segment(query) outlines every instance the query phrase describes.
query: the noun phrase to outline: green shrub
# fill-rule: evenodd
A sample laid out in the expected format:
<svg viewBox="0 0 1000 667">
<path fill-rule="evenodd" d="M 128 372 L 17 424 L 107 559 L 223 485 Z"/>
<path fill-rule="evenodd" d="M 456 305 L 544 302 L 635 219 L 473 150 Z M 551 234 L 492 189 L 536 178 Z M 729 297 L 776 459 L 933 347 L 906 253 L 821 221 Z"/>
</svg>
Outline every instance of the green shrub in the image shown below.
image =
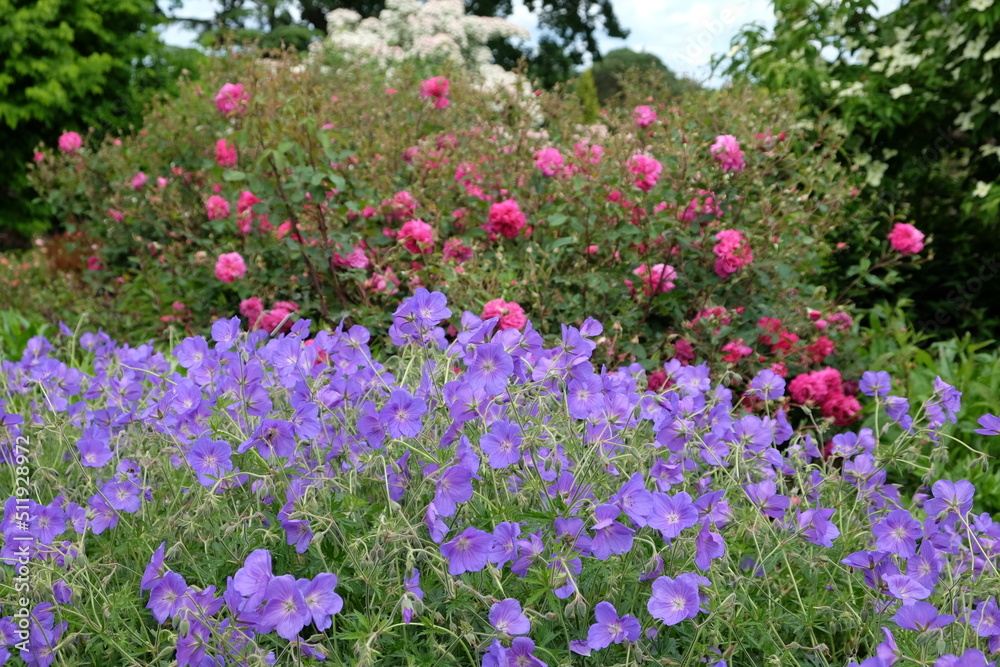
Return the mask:
<svg viewBox="0 0 1000 667">
<path fill-rule="evenodd" d="M 597 96 L 601 106 L 607 106 L 621 93 L 626 82 L 622 78 L 631 70 L 647 76 L 662 77 L 662 83 L 671 94 L 676 95 L 697 88 L 693 83 L 681 80 L 654 54 L 633 51 L 627 47 L 611 50 L 593 65 L 592 71 L 597 91 Z"/>
</svg>

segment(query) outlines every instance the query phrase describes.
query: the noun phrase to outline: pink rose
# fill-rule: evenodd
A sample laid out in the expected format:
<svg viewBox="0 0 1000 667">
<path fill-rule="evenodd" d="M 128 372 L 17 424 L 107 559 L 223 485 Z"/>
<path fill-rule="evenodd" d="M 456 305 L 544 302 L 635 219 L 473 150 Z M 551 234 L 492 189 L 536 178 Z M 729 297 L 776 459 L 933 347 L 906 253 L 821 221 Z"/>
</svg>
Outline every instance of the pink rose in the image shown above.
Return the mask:
<svg viewBox="0 0 1000 667">
<path fill-rule="evenodd" d="M 675 285 L 671 280 L 676 279 L 677 275 L 674 267 L 660 263 L 655 265 L 651 268 L 644 264 L 633 270 L 633 274 L 641 278 L 643 285 L 643 293 L 648 297 L 654 296 L 655 294 L 667 292 L 674 289 Z"/>
<path fill-rule="evenodd" d="M 653 158 L 642 154 L 635 154 L 626 162 L 630 172 L 636 175 L 635 186 L 644 191 L 649 191 L 655 186 L 662 171 L 662 164 Z"/>
<path fill-rule="evenodd" d="M 482 315 L 482 319 L 489 319 L 495 317 L 499 318 L 498 325 L 501 330 L 512 329 L 520 329 L 524 327 L 527 321 L 524 311 L 520 305 L 514 302 L 506 302 L 502 299 L 495 299 L 485 303 Z"/>
<path fill-rule="evenodd" d="M 245 113 L 249 99 L 249 93 L 245 92 L 242 84 L 234 84 L 226 82 L 216 95 L 215 102 L 217 108 L 223 115 L 229 115 L 235 112 L 241 114 Z"/>
<path fill-rule="evenodd" d="M 82 145 L 82 137 L 78 133 L 70 131 L 62 134 L 58 140 L 58 145 L 60 150 L 65 153 L 71 154 L 76 152 Z"/>
<path fill-rule="evenodd" d="M 647 105 L 639 105 L 641 106 L 636 106 L 633 112 L 633 117 L 640 128 L 646 128 L 658 119 L 656 112 Z"/>
<path fill-rule="evenodd" d="M 740 144 L 733 135 L 719 135 L 711 146 L 710 150 L 722 167 L 723 171 L 742 171 L 745 167 L 745 163 L 743 158 L 744 153 L 740 148 Z"/>
<path fill-rule="evenodd" d="M 239 310 L 240 314 L 247 318 L 251 330 L 259 328 L 261 321 L 261 317 L 263 313 L 263 305 L 258 297 L 251 297 L 241 302 Z"/>
<path fill-rule="evenodd" d="M 229 144 L 226 139 L 219 139 L 216 144 L 215 153 L 215 160 L 220 167 L 227 168 L 232 168 L 236 166 L 237 162 L 237 152 L 235 144 Z"/>
<path fill-rule="evenodd" d="M 448 97 L 450 86 L 449 80 L 443 76 L 439 76 L 423 81 L 420 85 L 421 95 L 425 98 L 434 98 L 434 106 L 438 109 L 443 109 L 448 107 L 450 103 Z"/>
<path fill-rule="evenodd" d="M 923 249 L 925 235 L 912 225 L 907 223 L 896 223 L 888 236 L 890 242 L 893 249 L 903 254 L 919 254 Z"/>
<path fill-rule="evenodd" d="M 406 222 L 400 230 L 397 239 L 401 242 L 408 251 L 414 254 L 427 254 L 433 252 L 434 236 L 432 226 L 421 220 L 417 219 Z"/>
<path fill-rule="evenodd" d="M 487 231 L 501 234 L 508 238 L 516 238 L 526 223 L 526 217 L 521 211 L 516 201 L 509 199 L 504 201 L 492 204 L 489 213 Z"/>
<path fill-rule="evenodd" d="M 206 209 L 209 220 L 221 219 L 226 218 L 230 215 L 230 203 L 219 195 L 212 195 L 206 203 Z"/>
<path fill-rule="evenodd" d="M 145 173 L 140 171 L 135 175 L 131 181 L 131 184 L 134 189 L 139 190 L 144 186 L 147 181 L 147 177 Z"/>
<path fill-rule="evenodd" d="M 234 252 L 220 255 L 215 266 L 215 275 L 221 281 L 227 283 L 231 283 L 235 280 L 243 277 L 246 272 L 246 266 L 243 258 L 239 253 Z"/>
<path fill-rule="evenodd" d="M 546 148 L 539 151 L 535 154 L 535 165 L 541 171 L 544 176 L 549 177 L 555 176 L 562 168 L 564 164 L 564 160 L 562 155 L 557 148 Z"/>
</svg>

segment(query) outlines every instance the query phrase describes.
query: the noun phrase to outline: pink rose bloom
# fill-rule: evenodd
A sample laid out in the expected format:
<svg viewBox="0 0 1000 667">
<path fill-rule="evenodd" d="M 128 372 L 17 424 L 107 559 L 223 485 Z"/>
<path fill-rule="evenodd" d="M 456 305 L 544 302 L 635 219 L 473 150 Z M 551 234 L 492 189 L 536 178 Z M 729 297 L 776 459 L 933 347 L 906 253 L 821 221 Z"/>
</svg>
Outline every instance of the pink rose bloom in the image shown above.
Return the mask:
<svg viewBox="0 0 1000 667">
<path fill-rule="evenodd" d="M 236 166 L 237 162 L 237 152 L 235 144 L 229 144 L 226 139 L 219 139 L 216 144 L 215 153 L 215 160 L 220 167 L 227 168 L 232 168 Z"/>
<path fill-rule="evenodd" d="M 461 264 L 470 259 L 473 255 L 472 249 L 464 245 L 461 239 L 456 237 L 448 239 L 445 243 L 441 257 L 445 260 L 453 259 L 457 264 Z"/>
<path fill-rule="evenodd" d="M 890 242 L 893 249 L 903 254 L 919 254 L 923 249 L 925 235 L 912 225 L 907 223 L 896 223 L 888 236 Z"/>
<path fill-rule="evenodd" d="M 249 93 L 245 92 L 242 84 L 234 84 L 226 82 L 216 95 L 215 102 L 217 108 L 223 115 L 229 115 L 235 112 L 242 114 L 246 112 L 247 106 L 249 99 Z"/>
<path fill-rule="evenodd" d="M 88 270 L 93 271 L 98 271 L 104 268 L 99 259 L 96 255 L 93 255 L 88 258 L 87 263 Z"/>
<path fill-rule="evenodd" d="M 247 318 L 251 330 L 259 328 L 261 321 L 261 317 L 263 313 L 263 305 L 258 297 L 251 297 L 248 299 L 241 301 L 239 310 L 240 314 Z"/>
<path fill-rule="evenodd" d="M 35 152 L 34 155 L 34 161 L 35 163 L 39 163 L 43 161 L 45 157 L 44 153 L 40 152 Z"/>
<path fill-rule="evenodd" d="M 338 266 L 364 269 L 368 269 L 371 264 L 370 260 L 365 253 L 363 248 L 359 247 L 352 247 L 352 251 L 345 256 L 341 256 L 339 252 L 334 252 L 333 263 Z"/>
<path fill-rule="evenodd" d="M 488 220 L 487 230 L 494 233 L 498 233 L 508 238 L 516 238 L 526 223 L 526 217 L 521 211 L 516 201 L 511 198 L 491 205 Z"/>
<path fill-rule="evenodd" d="M 377 214 L 377 209 L 369 205 L 367 205 L 362 209 L 361 214 L 365 219 L 369 219 L 373 217 Z"/>
<path fill-rule="evenodd" d="M 596 165 L 599 163 L 604 151 L 603 147 L 599 145 L 590 145 L 585 142 L 578 142 L 574 144 L 574 154 L 577 159 L 581 161 L 588 161 L 591 165 Z"/>
<path fill-rule="evenodd" d="M 752 349 L 746 345 L 744 339 L 738 339 L 723 346 L 722 351 L 728 353 L 722 357 L 722 361 L 728 363 L 735 363 L 752 353 Z"/>
<path fill-rule="evenodd" d="M 131 181 L 131 184 L 134 189 L 139 190 L 145 185 L 148 179 L 145 173 L 140 171 L 135 175 Z"/>
<path fill-rule="evenodd" d="M 253 206 L 261 202 L 251 191 L 242 191 L 237 202 L 237 224 L 240 231 L 245 237 L 252 231 L 253 221 Z M 262 220 L 266 220 L 265 216 L 262 215 L 258 217 Z"/>
<path fill-rule="evenodd" d="M 221 219 L 226 218 L 230 215 L 230 203 L 219 195 L 212 195 L 206 203 L 206 209 L 209 220 Z"/>
<path fill-rule="evenodd" d="M 838 426 L 847 426 L 856 420 L 857 414 L 861 411 L 861 407 L 858 401 L 855 397 L 842 394 L 836 394 L 831 397 L 821 406 L 821 412 L 823 416 L 834 420 L 834 424 Z"/>
<path fill-rule="evenodd" d="M 75 153 L 82 145 L 82 137 L 78 133 L 70 131 L 62 134 L 58 140 L 58 147 L 62 152 L 70 154 Z"/>
<path fill-rule="evenodd" d="M 725 278 L 732 274 L 753 261 L 753 255 L 749 244 L 741 232 L 734 230 L 723 230 L 714 236 L 719 242 L 713 247 L 713 252 L 716 256 L 715 271 L 720 277 Z"/>
<path fill-rule="evenodd" d="M 693 221 L 701 216 L 708 215 L 712 215 L 716 217 L 722 217 L 722 212 L 715 202 L 715 193 L 711 191 L 702 189 L 698 191 L 698 196 L 692 199 L 687 208 L 678 216 L 678 220 L 683 221 Z"/>
<path fill-rule="evenodd" d="M 243 277 L 246 272 L 246 266 L 243 258 L 239 253 L 234 252 L 220 255 L 215 266 L 215 276 L 221 281 L 227 283 L 231 283 L 235 280 Z"/>
<path fill-rule="evenodd" d="M 443 76 L 437 76 L 420 83 L 421 95 L 425 98 L 435 98 L 434 106 L 438 109 L 443 109 L 448 107 L 450 103 L 448 97 L 450 86 L 449 80 Z"/>
<path fill-rule="evenodd" d="M 822 361 L 835 352 L 835 344 L 825 334 L 812 344 L 807 346 L 806 350 L 810 356 L 811 360 L 813 364 L 820 364 Z"/>
<path fill-rule="evenodd" d="M 407 221 L 401 228 L 397 239 L 401 242 L 408 251 L 414 254 L 427 254 L 433 252 L 434 238 L 433 230 L 430 225 L 419 219 Z"/>
<path fill-rule="evenodd" d="M 692 344 L 685 339 L 678 339 L 674 344 L 674 358 L 686 365 L 695 359 L 695 356 Z"/>
<path fill-rule="evenodd" d="M 488 319 L 495 317 L 499 317 L 498 326 L 501 330 L 512 329 L 520 329 L 524 327 L 527 321 L 524 311 L 520 305 L 514 302 L 506 302 L 502 299 L 498 298 L 485 303 L 481 318 Z"/>
<path fill-rule="evenodd" d="M 647 105 L 639 105 L 641 106 L 636 106 L 633 112 L 633 117 L 639 127 L 644 129 L 657 121 L 658 117 L 655 111 Z"/>
<path fill-rule="evenodd" d="M 388 295 L 393 295 L 398 293 L 399 278 L 396 276 L 391 267 L 386 267 L 382 273 L 375 272 L 363 285 L 368 291 L 378 293 L 384 293 Z"/>
<path fill-rule="evenodd" d="M 635 154 L 627 162 L 628 167 L 630 172 L 636 175 L 635 186 L 644 191 L 649 191 L 655 186 L 662 171 L 662 166 L 660 162 L 649 156 L 640 154 Z"/>
<path fill-rule="evenodd" d="M 404 221 L 414 218 L 416 209 L 419 205 L 416 199 L 407 191 L 403 190 L 394 194 L 391 200 L 387 199 L 382 202 L 382 206 L 385 210 L 385 215 L 388 221 Z"/>
<path fill-rule="evenodd" d="M 722 167 L 724 172 L 733 171 L 740 171 L 745 168 L 745 163 L 743 158 L 744 153 L 740 148 L 740 144 L 733 135 L 719 135 L 711 146 L 710 150 Z"/>
<path fill-rule="evenodd" d="M 587 247 L 585 251 L 587 255 L 591 255 L 592 256 L 597 254 L 599 250 L 599 246 L 597 245 L 591 245 Z"/>
<path fill-rule="evenodd" d="M 662 264 L 657 264 L 650 268 L 643 264 L 633 270 L 633 274 L 642 279 L 643 285 L 643 292 L 648 298 L 659 293 L 664 293 L 674 289 L 675 285 L 671 280 L 676 279 L 677 275 L 675 269 L 669 265 Z"/>
<path fill-rule="evenodd" d="M 114 209 L 110 209 L 106 212 L 108 212 L 109 216 L 113 218 L 117 222 L 122 222 L 125 218 L 124 214 Z"/>
<path fill-rule="evenodd" d="M 176 301 L 172 304 L 172 308 L 176 311 L 181 311 L 185 310 L 186 307 L 184 303 L 177 301 Z"/>
<path fill-rule="evenodd" d="M 843 395 L 843 381 L 838 370 L 830 367 L 822 370 L 799 375 L 789 383 L 789 392 L 795 402 L 802 404 L 812 403 L 817 404 L 827 403 L 828 398 Z"/>
<path fill-rule="evenodd" d="M 545 177 L 552 177 L 564 166 L 564 160 L 562 155 L 557 148 L 546 148 L 539 151 L 535 154 L 535 165 L 542 173 Z"/>
<path fill-rule="evenodd" d="M 169 182 L 167 178 L 161 176 L 157 178 L 157 187 L 163 189 L 168 183 Z"/>
</svg>

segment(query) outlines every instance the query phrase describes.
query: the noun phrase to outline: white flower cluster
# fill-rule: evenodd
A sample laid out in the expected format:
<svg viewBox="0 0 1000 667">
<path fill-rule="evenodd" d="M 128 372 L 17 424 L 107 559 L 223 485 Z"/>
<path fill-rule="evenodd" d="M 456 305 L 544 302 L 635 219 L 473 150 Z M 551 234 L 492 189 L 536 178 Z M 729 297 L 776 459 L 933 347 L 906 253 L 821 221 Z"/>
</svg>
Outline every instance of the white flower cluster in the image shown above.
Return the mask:
<svg viewBox="0 0 1000 667">
<path fill-rule="evenodd" d="M 530 33 L 525 29 L 498 17 L 466 16 L 463 0 L 389 0 L 379 16 L 362 19 L 358 13 L 347 9 L 337 9 L 327 15 L 328 37 L 323 46 L 374 58 L 386 66 L 413 57 L 419 58 L 442 57 L 463 65 L 477 75 L 483 89 L 491 91 L 505 90 L 524 95 L 526 82 L 519 82 L 517 76 L 492 63 L 492 53 L 485 43 L 494 38 L 511 38 L 530 39 Z M 530 85 L 525 90 L 530 93 Z"/>
</svg>

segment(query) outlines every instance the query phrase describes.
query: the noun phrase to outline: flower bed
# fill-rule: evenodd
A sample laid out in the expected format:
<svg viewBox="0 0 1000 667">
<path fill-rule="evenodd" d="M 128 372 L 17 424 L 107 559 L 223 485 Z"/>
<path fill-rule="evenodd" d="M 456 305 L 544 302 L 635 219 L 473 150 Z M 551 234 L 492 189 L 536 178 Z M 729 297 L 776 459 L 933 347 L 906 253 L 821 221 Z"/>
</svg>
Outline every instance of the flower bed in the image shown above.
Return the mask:
<svg viewBox="0 0 1000 667">
<path fill-rule="evenodd" d="M 563 329 L 557 346 L 547 348 L 532 326 L 501 328 L 502 313 L 486 320 L 466 311 L 452 342 L 440 325 L 454 316 L 442 294 L 419 289 L 395 309 L 389 335 L 398 349 L 390 356 L 373 355 L 369 331 L 358 325 L 310 334 L 306 320 L 277 336 L 242 329 L 238 317 L 214 323 L 210 339 L 188 337 L 165 356 L 149 346 L 118 345 L 101 333 L 32 340 L 20 361 L 4 360 L 0 380 L 5 483 L 21 489 L 4 504 L 0 558 L 29 582 L 22 590 L 13 576 L 0 579 L 3 642 L 16 645 L 20 610 L 29 618 L 21 656 L 31 664 L 297 664 L 325 658 L 332 664 L 667 664 L 922 665 L 980 667 L 1000 641 L 996 544 L 1000 530 L 988 515 L 973 515 L 974 489 L 968 482 L 941 480 L 912 499 L 901 497 L 892 476 L 923 461 L 925 445 L 960 408 L 960 394 L 942 381 L 920 407 L 892 394 L 885 374 L 866 372 L 859 387 L 877 426 L 829 436 L 828 421 L 801 419 L 831 386 L 825 375 L 788 388 L 781 377 L 764 369 L 740 392 L 712 377 L 708 367 L 669 362 L 655 392 L 640 366 L 598 370 L 591 361 L 604 327 L 593 319 Z M 789 418 L 790 397 L 808 391 L 805 408 Z M 1000 423 L 987 414 L 981 433 L 996 436 Z"/>
</svg>

